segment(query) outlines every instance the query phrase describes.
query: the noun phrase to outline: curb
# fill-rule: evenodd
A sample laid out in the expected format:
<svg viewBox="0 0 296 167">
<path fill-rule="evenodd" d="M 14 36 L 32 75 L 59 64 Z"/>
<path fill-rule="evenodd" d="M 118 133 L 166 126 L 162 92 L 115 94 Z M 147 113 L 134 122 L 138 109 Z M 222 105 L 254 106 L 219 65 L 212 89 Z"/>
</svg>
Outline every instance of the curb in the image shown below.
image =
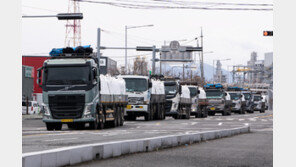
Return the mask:
<svg viewBox="0 0 296 167">
<path fill-rule="evenodd" d="M 41 115 L 36 115 L 38 114 L 34 115 L 22 115 L 22 120 L 42 120 L 43 118 L 43 116 Z"/>
<path fill-rule="evenodd" d="M 156 137 L 140 139 L 119 141 L 113 142 L 100 143 L 77 146 L 68 147 L 49 150 L 37 152 L 27 153 L 22 154 L 22 167 L 57 167 L 61 166 L 72 165 L 96 159 L 104 159 L 132 153 L 153 151 L 164 148 L 168 148 L 182 145 L 195 143 L 207 140 L 215 139 L 232 136 L 237 134 L 246 133 L 250 132 L 250 126 L 244 126 L 238 128 L 219 130 L 203 132 L 181 135 L 172 135 Z"/>
</svg>

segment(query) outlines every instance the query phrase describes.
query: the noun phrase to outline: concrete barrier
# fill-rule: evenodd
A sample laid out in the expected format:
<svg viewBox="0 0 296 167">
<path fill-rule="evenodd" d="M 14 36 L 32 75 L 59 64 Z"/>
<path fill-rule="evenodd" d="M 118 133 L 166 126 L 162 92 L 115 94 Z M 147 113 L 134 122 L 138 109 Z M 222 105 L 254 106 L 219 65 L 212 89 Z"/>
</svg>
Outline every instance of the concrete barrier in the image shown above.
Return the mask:
<svg viewBox="0 0 296 167">
<path fill-rule="evenodd" d="M 172 135 L 156 137 L 140 139 L 128 140 L 112 142 L 100 143 L 69 147 L 29 153 L 24 153 L 22 156 L 22 167 L 56 167 L 68 165 L 72 165 L 83 162 L 89 161 L 95 159 L 103 159 L 120 156 L 121 155 L 135 153 L 140 152 L 155 151 L 155 150 L 173 147 L 180 145 L 191 144 L 207 140 L 215 139 L 219 138 L 232 136 L 237 134 L 250 132 L 250 126 L 245 126 L 243 127 L 211 131 L 191 133 L 192 134 L 176 135 Z"/>
</svg>

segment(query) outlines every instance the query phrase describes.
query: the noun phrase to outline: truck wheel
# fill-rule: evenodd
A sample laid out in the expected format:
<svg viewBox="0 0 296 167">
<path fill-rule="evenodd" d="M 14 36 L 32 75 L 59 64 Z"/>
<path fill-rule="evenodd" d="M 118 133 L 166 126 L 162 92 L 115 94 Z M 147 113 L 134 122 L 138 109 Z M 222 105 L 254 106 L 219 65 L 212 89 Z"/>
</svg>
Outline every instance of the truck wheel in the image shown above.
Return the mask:
<svg viewBox="0 0 296 167">
<path fill-rule="evenodd" d="M 265 113 L 265 109 L 261 109 L 260 112 L 261 113 Z"/>
<path fill-rule="evenodd" d="M 124 116 L 123 111 L 124 110 L 123 107 L 120 107 L 120 126 L 123 126 L 124 121 L 124 117 L 123 114 Z"/>
<path fill-rule="evenodd" d="M 62 123 L 56 123 L 55 126 L 55 130 L 61 130 L 62 128 Z"/>
<path fill-rule="evenodd" d="M 210 111 L 212 112 L 208 112 L 208 115 L 213 116 L 215 115 L 215 111 Z"/>
<path fill-rule="evenodd" d="M 48 131 L 50 131 L 54 130 L 55 126 L 53 123 L 46 123 L 46 127 Z"/>
<path fill-rule="evenodd" d="M 222 116 L 227 116 L 227 109 L 223 108 L 225 109 L 222 111 Z"/>
<path fill-rule="evenodd" d="M 229 107 L 227 111 L 227 115 L 231 115 L 231 108 Z"/>
<path fill-rule="evenodd" d="M 104 129 L 105 121 L 105 117 L 103 113 L 101 114 L 100 114 L 98 118 L 99 118 L 98 121 L 98 127 L 96 128 L 100 129 Z"/>
<path fill-rule="evenodd" d="M 190 113 L 191 107 L 187 107 L 187 109 L 185 119 L 190 119 Z"/>
<path fill-rule="evenodd" d="M 83 130 L 85 126 L 85 123 L 77 123 L 76 129 L 79 130 Z"/>
<path fill-rule="evenodd" d="M 75 124 L 73 123 L 69 123 L 67 124 L 68 128 L 69 129 L 75 129 Z"/>
<path fill-rule="evenodd" d="M 99 118 L 97 112 L 95 115 L 95 121 L 94 122 L 90 122 L 89 125 L 90 125 L 90 129 L 96 130 L 98 126 L 98 120 Z"/>
<path fill-rule="evenodd" d="M 150 119 L 150 113 L 146 113 L 144 117 L 145 117 L 145 121 L 149 121 Z"/>
<path fill-rule="evenodd" d="M 113 126 L 113 128 L 117 126 L 118 120 L 118 115 L 117 110 L 118 109 L 114 108 L 114 119 L 110 124 L 112 128 Z"/>
<path fill-rule="evenodd" d="M 202 118 L 204 118 L 208 117 L 208 112 L 206 107 L 203 107 L 202 110 Z"/>
<path fill-rule="evenodd" d="M 243 114 L 243 109 L 241 107 L 238 113 L 240 114 Z"/>
</svg>

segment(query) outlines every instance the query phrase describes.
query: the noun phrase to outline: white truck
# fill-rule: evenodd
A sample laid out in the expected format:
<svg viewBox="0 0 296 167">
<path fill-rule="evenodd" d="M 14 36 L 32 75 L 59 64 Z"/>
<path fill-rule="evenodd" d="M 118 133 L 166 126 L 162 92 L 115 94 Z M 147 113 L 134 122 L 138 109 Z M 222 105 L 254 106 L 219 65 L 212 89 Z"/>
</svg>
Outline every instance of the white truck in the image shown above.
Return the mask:
<svg viewBox="0 0 296 167">
<path fill-rule="evenodd" d="M 180 85 L 178 81 L 165 81 L 164 86 L 165 84 L 166 98 L 166 108 L 165 106 L 166 114 L 167 116 L 171 116 L 176 119 L 190 119 L 191 105 L 192 104 L 190 96 L 190 91 L 188 86 L 184 85 Z"/>
<path fill-rule="evenodd" d="M 164 104 L 165 106 L 165 91 L 163 82 L 159 80 L 153 79 L 147 76 L 125 75 L 120 75 L 119 78 L 123 78 L 126 83 L 126 92 L 128 96 L 128 104 L 125 109 L 125 120 L 136 120 L 137 117 L 144 116 L 145 121 L 154 120 L 161 120 L 165 119 Z"/>
<path fill-rule="evenodd" d="M 91 129 L 101 129 L 107 126 L 115 127 L 118 126 L 123 125 L 123 113 L 127 103 L 127 96 L 125 93 L 125 84 L 123 80 L 107 76 L 100 76 L 99 71 L 98 58 L 90 56 L 92 49 L 79 46 L 75 48 L 53 49 L 51 53 L 51 58 L 45 61 L 42 67 L 38 69 L 37 78 L 38 76 L 37 83 L 42 87 L 43 93 L 43 122 L 46 124 L 47 130 L 62 130 L 62 124 L 67 124 L 69 129 L 83 129 L 87 123 Z M 67 54 L 63 53 L 67 49 Z"/>
<path fill-rule="evenodd" d="M 229 87 L 228 86 L 227 91 L 230 95 L 232 103 L 231 106 L 231 111 L 235 113 L 244 114 L 245 114 L 246 110 L 246 102 L 244 94 L 242 92 L 243 89 L 238 87 Z"/>
</svg>

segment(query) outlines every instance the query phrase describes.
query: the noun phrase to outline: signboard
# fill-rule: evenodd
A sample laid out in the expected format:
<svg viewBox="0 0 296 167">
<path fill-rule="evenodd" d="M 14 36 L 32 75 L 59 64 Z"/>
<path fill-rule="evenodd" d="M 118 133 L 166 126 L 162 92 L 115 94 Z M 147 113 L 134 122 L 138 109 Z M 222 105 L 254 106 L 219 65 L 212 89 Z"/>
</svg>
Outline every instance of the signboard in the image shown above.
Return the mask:
<svg viewBox="0 0 296 167">
<path fill-rule="evenodd" d="M 106 66 L 106 58 L 100 58 L 100 62 L 99 65 L 102 66 Z"/>
<path fill-rule="evenodd" d="M 34 77 L 34 68 L 32 67 L 26 66 L 25 69 L 25 77 L 32 78 Z"/>
<path fill-rule="evenodd" d="M 172 41 L 169 46 L 162 46 L 161 50 L 160 59 L 169 62 L 171 60 L 178 60 L 178 62 L 183 62 L 192 60 L 192 53 L 191 51 L 187 51 L 186 48 L 190 47 L 188 46 L 181 46 L 179 42 L 177 41 Z"/>
</svg>

